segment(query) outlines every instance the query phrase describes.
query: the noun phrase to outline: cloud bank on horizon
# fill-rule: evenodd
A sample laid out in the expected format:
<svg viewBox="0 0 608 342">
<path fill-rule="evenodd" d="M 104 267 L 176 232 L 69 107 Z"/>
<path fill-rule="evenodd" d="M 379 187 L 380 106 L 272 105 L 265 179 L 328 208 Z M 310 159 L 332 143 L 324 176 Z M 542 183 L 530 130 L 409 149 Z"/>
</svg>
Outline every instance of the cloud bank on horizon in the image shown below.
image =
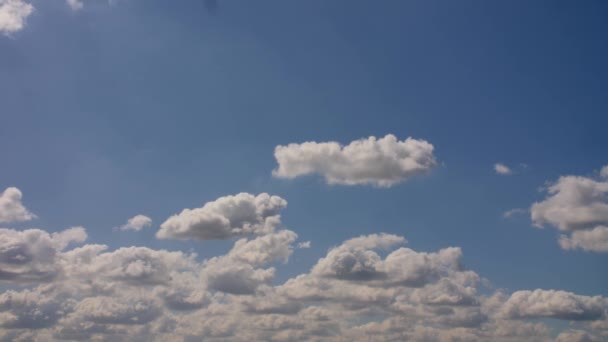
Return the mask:
<svg viewBox="0 0 608 342">
<path fill-rule="evenodd" d="M 85 228 L 76 227 L 52 234 L 40 229 L 0 229 L 0 282 L 11 289 L 0 294 L 0 338 L 13 341 L 110 340 L 115 341 L 272 340 L 281 341 L 304 340 L 334 341 L 345 340 L 482 341 L 600 341 L 608 330 L 608 297 L 590 296 L 552 289 L 521 290 L 510 293 L 488 287 L 480 275 L 466 267 L 461 247 L 447 247 L 434 252 L 421 252 L 405 247 L 407 240 L 403 236 L 381 233 L 354 237 L 332 248 L 307 272 L 277 283 L 277 267 L 288 262 L 297 247 L 298 235 L 282 225 L 278 211 L 287 208 L 287 200 L 277 196 L 242 193 L 219 198 L 196 209 L 186 209 L 162 223 L 157 235 L 161 239 L 195 240 L 236 239 L 231 249 L 225 254 L 202 260 L 196 254 L 133 246 L 111 250 L 105 245 L 85 242 L 88 237 Z M 550 216 L 546 219 L 568 230 L 585 220 Z M 569 330 L 556 330 L 547 320 L 569 322 Z M 21 216 L 13 215 L 11 220 L 19 220 Z"/>
</svg>

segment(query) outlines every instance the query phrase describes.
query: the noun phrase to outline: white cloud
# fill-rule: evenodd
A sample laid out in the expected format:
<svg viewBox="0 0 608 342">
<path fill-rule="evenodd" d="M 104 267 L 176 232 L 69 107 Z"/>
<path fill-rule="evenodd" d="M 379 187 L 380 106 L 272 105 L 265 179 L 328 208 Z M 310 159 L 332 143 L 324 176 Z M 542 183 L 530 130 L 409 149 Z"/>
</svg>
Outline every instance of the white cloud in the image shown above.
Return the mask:
<svg viewBox="0 0 608 342">
<path fill-rule="evenodd" d="M 18 188 L 10 187 L 0 194 L 0 223 L 16 222 L 27 221 L 36 218 L 36 215 L 28 211 L 22 203 L 22 193 Z"/>
<path fill-rule="evenodd" d="M 538 289 L 533 291 L 518 291 L 512 294 L 503 307 L 503 314 L 509 318 L 553 318 L 576 321 L 577 320 L 596 320 L 602 318 L 605 313 L 607 303 L 605 298 L 598 296 L 593 297 L 578 295 L 569 292 L 550 290 L 542 290 Z"/>
<path fill-rule="evenodd" d="M 533 204 L 530 210 L 533 223 L 538 227 L 542 227 L 547 223 L 566 233 L 560 239 L 560 245 L 565 249 L 572 249 L 579 248 L 590 251 L 603 252 L 608 251 L 608 239 L 606 235 L 606 227 L 608 227 L 608 200 L 606 196 L 608 192 L 608 181 L 597 180 L 579 176 L 563 176 L 547 188 L 548 197 L 544 200 Z"/>
<path fill-rule="evenodd" d="M 604 166 L 600 171 L 600 176 L 603 178 L 608 178 L 608 165 Z"/>
<path fill-rule="evenodd" d="M 569 250 L 576 249 L 580 249 L 588 251 L 601 252 L 608 252 L 608 227 L 604 226 L 598 226 L 590 230 L 586 230 L 574 231 L 570 236 L 566 235 L 561 235 L 559 241 L 560 246 L 564 249 Z"/>
<path fill-rule="evenodd" d="M 62 232 L 52 234 L 36 229 L 30 229 L 23 231 L 18 231 L 10 229 L 0 229 L 0 282 L 12 284 L 49 281 L 60 275 L 59 254 L 70 242 L 82 242 L 87 238 L 83 228 L 73 228 Z"/>
<path fill-rule="evenodd" d="M 401 142 L 393 135 L 389 134 L 382 138 L 371 137 L 354 141 L 345 146 L 337 142 L 307 142 L 300 144 L 293 143 L 286 146 L 276 146 L 274 154 L 279 167 L 272 172 L 275 177 L 292 179 L 301 176 L 312 174 L 318 174 L 324 177 L 328 184 L 353 185 L 372 185 L 380 187 L 390 187 L 406 180 L 415 175 L 426 173 L 435 166 L 437 162 L 433 154 L 434 146 L 426 141 L 409 138 Z"/>
<path fill-rule="evenodd" d="M 297 239 L 297 234 L 288 230 L 283 230 L 278 232 L 256 238 L 252 240 L 241 239 L 237 241 L 232 249 L 228 254 L 228 257 L 253 265 L 263 265 L 275 260 L 286 262 L 293 251 L 292 243 Z"/>
<path fill-rule="evenodd" d="M 27 18 L 31 15 L 34 10 L 34 6 L 27 2 L 22 0 L 0 0 L 0 33 L 8 35 L 22 30 L 25 26 Z"/>
<path fill-rule="evenodd" d="M 511 218 L 517 215 L 523 214 L 527 213 L 527 210 L 519 208 L 514 208 L 503 213 L 503 217 L 506 218 Z"/>
<path fill-rule="evenodd" d="M 300 242 L 297 247 L 300 249 L 306 249 L 311 248 L 311 241 L 306 241 L 304 242 Z"/>
<path fill-rule="evenodd" d="M 210 240 L 228 239 L 249 234 L 264 234 L 272 232 L 280 223 L 280 217 L 279 212 L 288 204 L 285 200 L 277 196 L 271 196 L 265 193 L 256 196 L 246 193 L 241 193 L 236 195 L 222 197 L 212 202 L 206 203 L 203 207 L 194 209 L 185 209 L 179 214 L 172 216 L 163 223 L 156 235 L 159 239 L 179 239 Z"/>
<path fill-rule="evenodd" d="M 497 174 L 504 175 L 510 175 L 513 173 L 512 169 L 507 166 L 504 164 L 500 163 L 496 163 L 494 166 L 494 169 Z"/>
<path fill-rule="evenodd" d="M 150 227 L 152 223 L 152 219 L 144 215 L 139 214 L 133 217 L 128 220 L 126 224 L 122 225 L 119 229 L 124 231 L 128 230 L 139 231 L 143 229 L 143 228 Z"/>
<path fill-rule="evenodd" d="M 404 237 L 388 234 L 373 234 L 349 239 L 331 249 L 307 272 L 278 282 L 278 273 L 293 253 L 297 253 L 297 233 L 273 224 L 273 230 L 263 229 L 261 234 L 243 234 L 225 254 L 201 260 L 194 254 L 141 247 L 125 247 L 111 250 L 105 245 L 91 244 L 73 248 L 72 243 L 82 243 L 87 237 L 84 228 L 77 227 L 54 233 L 33 229 L 21 231 L 8 229 L 0 230 L 0 281 L 7 286 L 0 295 L 0 341 L 47 341 L 70 340 L 115 341 L 187 341 L 194 340 L 267 341 L 319 340 L 328 341 L 352 340 L 473 341 L 552 341 L 559 333 L 562 340 L 599 341 L 606 330 L 608 299 L 600 296 L 583 296 L 568 292 L 548 290 L 519 291 L 510 295 L 484 286 L 478 275 L 465 267 L 461 248 L 453 247 L 427 252 L 401 247 L 406 241 Z M 285 206 L 284 200 L 271 200 L 267 194 L 256 203 L 257 196 L 250 195 L 241 198 L 254 207 L 244 211 L 235 196 L 217 201 L 208 209 L 227 218 L 232 228 L 259 224 Z M 571 323 L 549 326 L 537 320 L 545 317 Z"/>
</svg>

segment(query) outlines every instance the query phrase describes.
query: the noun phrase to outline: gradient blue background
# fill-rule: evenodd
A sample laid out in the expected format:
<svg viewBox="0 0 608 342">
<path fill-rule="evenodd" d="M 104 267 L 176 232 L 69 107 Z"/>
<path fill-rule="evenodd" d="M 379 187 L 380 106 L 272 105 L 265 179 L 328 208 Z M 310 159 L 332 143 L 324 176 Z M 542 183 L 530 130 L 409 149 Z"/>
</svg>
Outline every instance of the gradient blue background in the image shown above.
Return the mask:
<svg viewBox="0 0 608 342">
<path fill-rule="evenodd" d="M 17 185 L 24 193 L 24 203 L 41 219 L 12 227 L 38 227 L 54 232 L 76 224 L 86 226 L 91 241 L 116 247 L 134 245 L 197 251 L 203 259 L 229 249 L 229 242 L 158 241 L 153 237 L 159 224 L 171 215 L 227 194 L 267 192 L 285 197 L 289 203 L 282 220 L 304 240 L 313 240 L 311 250 L 297 250 L 288 266 L 280 266 L 278 282 L 305 271 L 330 247 L 357 235 L 383 231 L 405 236 L 415 250 L 431 251 L 450 246 L 462 246 L 466 265 L 491 281 L 496 287 L 510 289 L 561 289 L 589 295 L 608 295 L 608 255 L 562 251 L 556 242 L 557 230 L 533 228 L 527 214 L 504 220 L 501 213 L 512 208 L 526 208 L 544 196 L 538 188 L 564 174 L 589 175 L 608 162 L 608 3 L 604 1 L 319 1 L 219 1 L 217 11 L 209 11 L 201 0 L 116 1 L 114 5 L 92 2 L 76 14 L 61 1 L 38 1 L 26 28 L 11 38 L 0 36 L 0 188 Z M 271 178 L 275 145 L 311 140 L 348 142 L 368 135 L 383 136 L 388 133 L 427 140 L 434 144 L 441 165 L 430 174 L 389 189 L 328 186 L 317 176 L 288 181 Z M 153 217 L 155 226 L 140 233 L 111 231 L 137 213 Z M 496 175 L 491 167 L 498 161 L 514 167 L 518 172 L 509 178 Z"/>
</svg>

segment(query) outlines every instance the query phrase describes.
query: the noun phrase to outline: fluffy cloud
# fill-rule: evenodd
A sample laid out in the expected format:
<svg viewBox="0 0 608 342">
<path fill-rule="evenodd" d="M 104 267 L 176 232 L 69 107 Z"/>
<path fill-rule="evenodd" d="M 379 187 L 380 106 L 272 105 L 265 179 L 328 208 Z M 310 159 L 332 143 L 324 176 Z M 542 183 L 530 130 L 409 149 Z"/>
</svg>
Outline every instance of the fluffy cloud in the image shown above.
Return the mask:
<svg viewBox="0 0 608 342">
<path fill-rule="evenodd" d="M 0 223 L 14 222 L 27 221 L 32 219 L 36 217 L 36 216 L 27 210 L 23 205 L 21 201 L 22 197 L 22 194 L 20 190 L 14 187 L 10 187 L 0 194 Z"/>
<path fill-rule="evenodd" d="M 7 34 L 11 34 L 19 31 L 24 28 L 27 18 L 31 15 L 34 10 L 34 6 L 24 0 L 0 0 L 0 33 Z"/>
<path fill-rule="evenodd" d="M 553 340 L 600 341 L 606 330 L 608 300 L 600 296 L 583 296 L 568 292 L 541 290 L 516 292 L 511 295 L 485 287 L 477 274 L 465 268 L 461 249 L 454 246 L 426 253 L 403 247 L 407 239 L 393 234 L 372 234 L 349 239 L 331 249 L 312 266 L 309 272 L 276 282 L 281 263 L 286 263 L 297 248 L 297 233 L 278 226 L 279 218 L 275 216 L 272 229 L 246 230 L 255 234 L 234 234 L 240 237 L 226 253 L 200 261 L 195 254 L 139 247 L 125 247 L 112 250 L 101 244 L 72 245 L 84 242 L 87 236 L 84 228 L 77 227 L 54 233 L 34 229 L 19 231 L 8 229 L 0 230 L 0 271 L 4 285 L 9 285 L 0 295 L 0 341 L 58 341 L 65 340 L 122 341 L 170 341 L 219 340 L 242 341 L 259 340 L 282 341 L 306 340 L 319 341 L 361 340 L 414 341 L 489 341 L 510 342 L 526 340 L 547 342 Z M 272 200 L 268 195 L 244 195 L 246 206 L 236 199 L 236 195 L 217 200 L 205 210 L 224 215 L 230 228 L 260 225 L 286 205 L 283 199 Z M 570 321 L 568 325 L 549 326 L 539 322 L 538 318 Z"/>
<path fill-rule="evenodd" d="M 280 260 L 286 263 L 293 250 L 293 243 L 297 238 L 297 234 L 288 230 L 283 230 L 275 233 L 259 237 L 252 240 L 241 239 L 237 241 L 231 251 L 229 252 L 228 257 L 253 265 L 263 265 L 275 260 Z"/>
<path fill-rule="evenodd" d="M 151 226 L 152 222 L 152 219 L 144 215 L 136 215 L 128 220 L 126 224 L 122 225 L 119 229 L 124 231 L 125 230 L 139 231 L 143 229 L 144 228 Z"/>
<path fill-rule="evenodd" d="M 23 231 L 18 231 L 10 229 L 0 229 L 0 282 L 11 283 L 20 283 L 49 281 L 58 275 L 61 270 L 59 264 L 59 252 L 66 247 L 71 242 L 82 242 L 87 238 L 83 228 L 73 228 L 66 231 L 58 233 L 50 234 L 44 231 L 36 229 L 30 229 Z"/>
<path fill-rule="evenodd" d="M 241 193 L 236 195 L 222 197 L 212 202 L 206 203 L 203 207 L 194 209 L 185 209 L 179 214 L 172 216 L 163 223 L 156 236 L 161 239 L 182 239 L 209 240 L 228 239 L 254 233 L 261 234 L 272 232 L 280 223 L 280 217 L 279 212 L 288 205 L 285 200 L 277 196 L 271 196 L 265 193 L 256 196 L 246 193 Z"/>
<path fill-rule="evenodd" d="M 494 169 L 497 174 L 504 175 L 510 175 L 513 173 L 512 169 L 507 166 L 504 164 L 500 163 L 496 163 L 494 166 Z"/>
<path fill-rule="evenodd" d="M 606 197 L 608 190 L 608 182 L 579 176 L 563 176 L 547 188 L 548 197 L 543 201 L 534 203 L 530 209 L 533 222 L 538 227 L 549 224 L 571 235 L 563 235 L 560 239 L 560 245 L 566 249 L 580 248 L 591 251 L 608 251 L 608 239 L 606 235 L 606 228 L 608 224 L 608 201 Z"/>
<path fill-rule="evenodd" d="M 406 180 L 413 176 L 427 172 L 437 164 L 433 152 L 434 146 L 426 141 L 409 138 L 400 142 L 395 136 L 389 134 L 382 138 L 371 137 L 354 141 L 344 147 L 337 142 L 307 142 L 300 144 L 290 144 L 286 146 L 276 146 L 274 154 L 279 167 L 272 172 L 275 177 L 292 179 L 301 176 L 312 174 L 318 174 L 324 177 L 328 184 L 355 185 L 361 185 L 368 184 L 380 187 L 389 187 Z"/>
<path fill-rule="evenodd" d="M 582 249 L 587 251 L 600 252 L 608 252 L 608 227 L 604 226 L 599 226 L 590 230 L 574 231 L 570 236 L 566 235 L 561 235 L 559 241 L 560 246 L 564 249 L 568 250 L 577 249 Z"/>
<path fill-rule="evenodd" d="M 503 314 L 509 318 L 554 318 L 568 320 L 596 320 L 602 318 L 605 313 L 607 303 L 605 298 L 598 296 L 593 297 L 578 295 L 569 292 L 550 290 L 537 290 L 531 291 L 518 291 L 512 294 L 503 307 Z"/>
</svg>

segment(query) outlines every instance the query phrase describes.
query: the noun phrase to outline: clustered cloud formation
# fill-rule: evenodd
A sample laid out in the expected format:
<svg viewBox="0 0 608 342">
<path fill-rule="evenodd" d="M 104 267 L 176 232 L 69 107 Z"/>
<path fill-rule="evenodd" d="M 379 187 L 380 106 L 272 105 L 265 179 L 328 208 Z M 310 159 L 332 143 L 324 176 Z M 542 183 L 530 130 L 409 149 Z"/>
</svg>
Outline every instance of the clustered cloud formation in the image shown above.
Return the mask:
<svg viewBox="0 0 608 342">
<path fill-rule="evenodd" d="M 351 185 L 373 185 L 379 187 L 390 187 L 406 180 L 413 176 L 426 173 L 438 163 L 433 153 L 435 147 L 427 141 L 408 138 L 402 141 L 390 133 L 382 138 L 371 137 L 364 139 L 356 140 L 345 146 L 337 142 L 307 142 L 300 144 L 292 143 L 285 146 L 280 145 L 276 147 L 274 153 L 278 166 L 273 172 L 274 177 L 291 179 L 301 176 L 313 174 L 320 174 L 328 184 Z"/>
<path fill-rule="evenodd" d="M 538 227 L 549 225 L 555 227 L 562 233 L 559 238 L 559 244 L 565 250 L 579 249 L 596 252 L 608 252 L 608 166 L 604 166 L 597 177 L 574 176 L 570 175 L 561 177 L 545 189 L 547 196 L 544 200 L 533 204 L 530 209 L 532 222 Z"/>
<path fill-rule="evenodd" d="M 331 249 L 307 272 L 280 282 L 276 281 L 277 270 L 288 261 L 298 245 L 298 235 L 281 224 L 280 212 L 287 207 L 287 201 L 277 196 L 243 193 L 220 198 L 197 209 L 187 209 L 165 221 L 158 232 L 159 238 L 199 240 L 234 239 L 233 247 L 223 255 L 200 261 L 196 254 L 139 247 L 125 247 L 113 250 L 104 245 L 88 243 L 86 229 L 77 227 L 54 233 L 36 229 L 1 229 L 0 234 L 0 281 L 6 290 L 0 296 L 0 341 L 56 341 L 79 340 L 114 341 L 236 341 L 264 340 L 285 341 L 313 340 L 322 341 L 358 340 L 399 341 L 600 341 L 608 335 L 608 299 L 601 296 L 585 296 L 563 291 L 540 289 L 510 293 L 485 287 L 481 277 L 465 266 L 462 250 L 455 246 L 432 252 L 421 252 L 406 247 L 406 238 L 390 234 L 374 234 L 352 238 Z M 571 322 L 566 330 L 556 329 L 549 321 Z"/>
</svg>

